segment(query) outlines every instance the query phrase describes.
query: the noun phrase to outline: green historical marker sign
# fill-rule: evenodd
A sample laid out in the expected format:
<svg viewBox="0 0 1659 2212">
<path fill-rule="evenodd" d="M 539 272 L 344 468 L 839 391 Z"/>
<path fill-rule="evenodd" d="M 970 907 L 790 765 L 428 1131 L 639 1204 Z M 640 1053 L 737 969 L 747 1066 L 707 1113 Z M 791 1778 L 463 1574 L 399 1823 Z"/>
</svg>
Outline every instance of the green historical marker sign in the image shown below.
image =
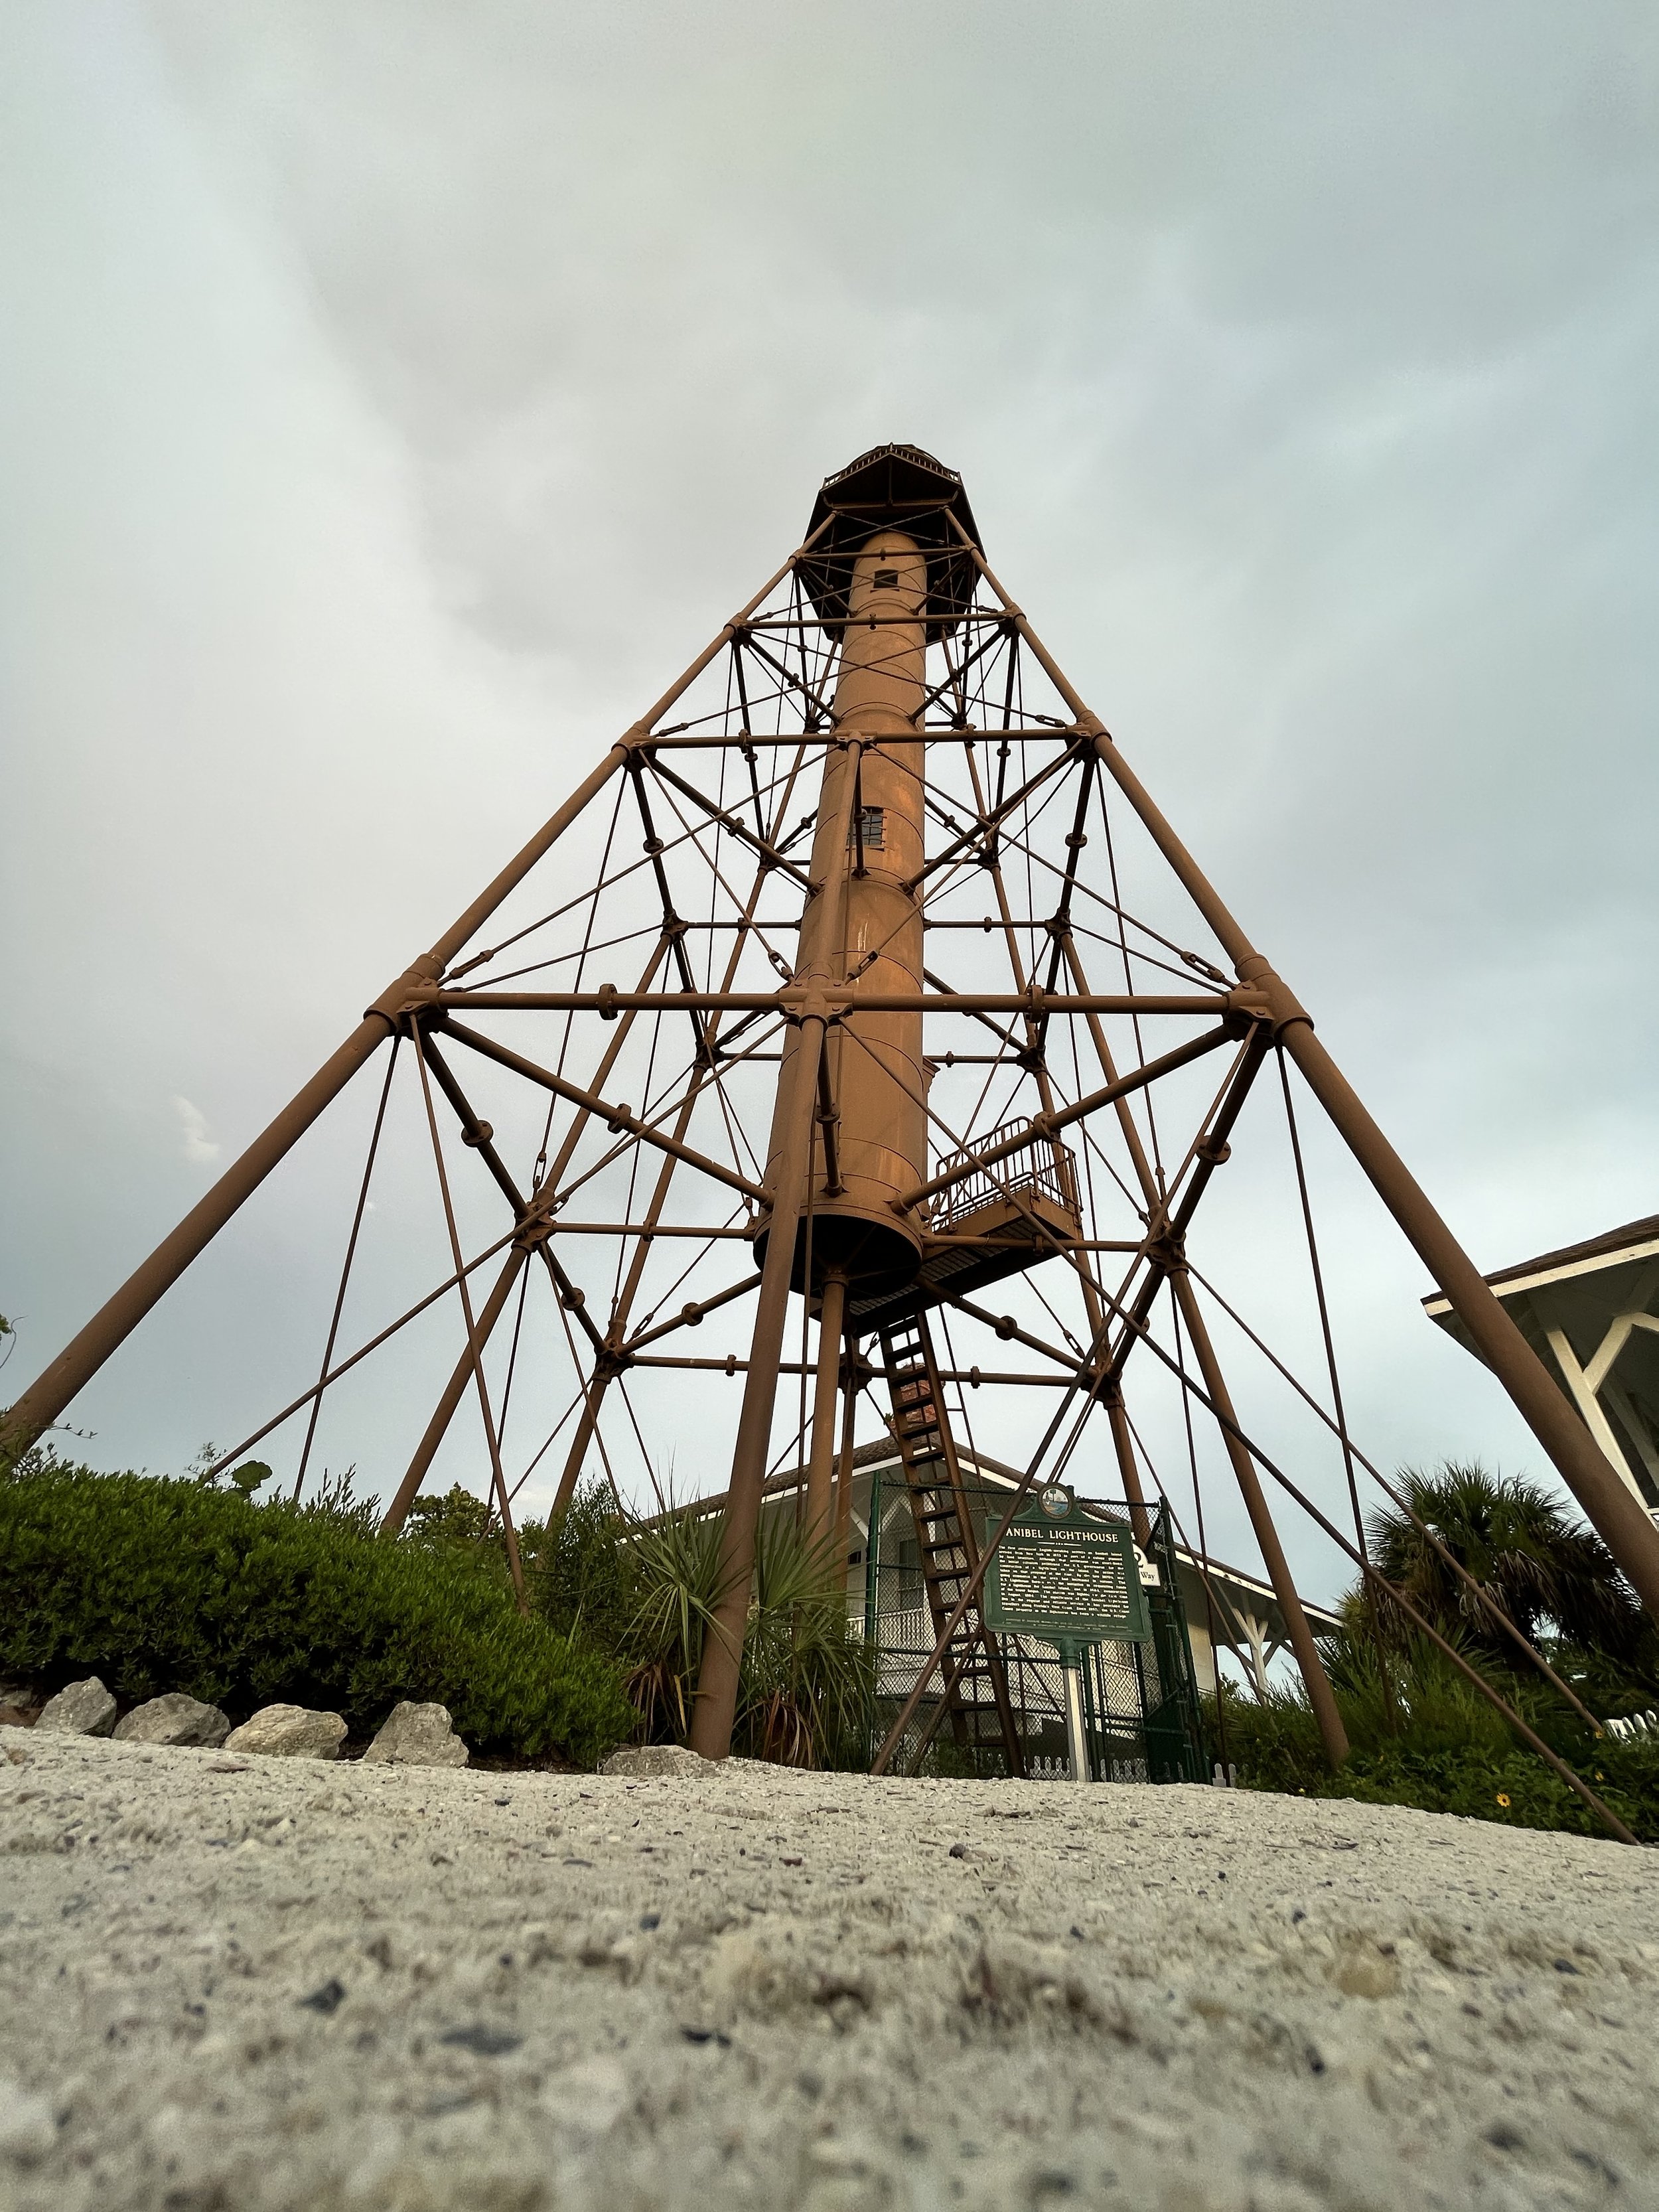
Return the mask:
<svg viewBox="0 0 1659 2212">
<path fill-rule="evenodd" d="M 1052 1485 L 1018 1514 L 986 1570 L 982 1599 L 984 1620 L 994 1631 L 1024 1636 L 1058 1646 L 1069 1664 L 1077 1647 L 1108 1641 L 1146 1641 L 1152 1633 L 1132 1531 L 1084 1513 L 1064 1486 Z M 988 1547 L 1000 1515 L 988 1518 L 982 1540 Z"/>
</svg>

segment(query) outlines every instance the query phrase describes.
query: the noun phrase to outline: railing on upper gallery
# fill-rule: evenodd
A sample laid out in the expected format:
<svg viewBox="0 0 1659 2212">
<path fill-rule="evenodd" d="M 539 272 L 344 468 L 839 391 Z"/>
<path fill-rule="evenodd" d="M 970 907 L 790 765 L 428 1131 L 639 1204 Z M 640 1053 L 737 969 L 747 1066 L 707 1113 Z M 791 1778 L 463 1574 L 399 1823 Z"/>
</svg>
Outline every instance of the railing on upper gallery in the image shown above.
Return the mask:
<svg viewBox="0 0 1659 2212">
<path fill-rule="evenodd" d="M 934 1200 L 931 1226 L 939 1231 L 999 1200 L 1021 1193 L 1048 1200 L 1075 1218 L 1079 1212 L 1075 1153 L 1053 1139 L 1032 1133 L 1026 1143 L 988 1167 L 975 1167 Z M 1030 1130 L 1029 1121 L 1010 1121 L 976 1139 L 972 1146 L 941 1159 L 934 1172 L 946 1175 L 1007 1139 Z"/>
</svg>

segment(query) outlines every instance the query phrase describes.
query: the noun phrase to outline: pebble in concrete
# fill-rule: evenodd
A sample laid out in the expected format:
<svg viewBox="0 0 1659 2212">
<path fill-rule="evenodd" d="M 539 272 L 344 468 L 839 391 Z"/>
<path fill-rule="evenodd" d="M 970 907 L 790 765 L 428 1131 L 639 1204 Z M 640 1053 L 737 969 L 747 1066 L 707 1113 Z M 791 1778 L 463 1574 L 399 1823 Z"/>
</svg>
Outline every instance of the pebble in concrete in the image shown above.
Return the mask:
<svg viewBox="0 0 1659 2212">
<path fill-rule="evenodd" d="M 46 1703 L 34 1723 L 36 1729 L 48 1733 L 94 1736 L 108 1735 L 112 1733 L 117 1710 L 116 1700 L 100 1680 L 95 1676 L 66 1686 Z"/>
<path fill-rule="evenodd" d="M 289 1705 L 274 1705 L 261 1710 L 226 1737 L 222 1747 L 228 1751 L 270 1756 L 336 1759 L 347 1732 L 343 1717 Z"/>
<path fill-rule="evenodd" d="M 181 1747 L 216 1747 L 223 1743 L 231 1728 L 228 1717 L 216 1707 L 180 1692 L 167 1692 L 134 1708 L 118 1723 L 113 1731 L 114 1740 Z"/>
<path fill-rule="evenodd" d="M 623 1748 L 611 1755 L 605 1763 L 601 1771 L 608 1776 L 637 1778 L 662 1778 L 683 1775 L 706 1774 L 711 1771 L 710 1763 L 683 1746 L 659 1745 Z"/>
<path fill-rule="evenodd" d="M 451 1715 L 442 1704 L 404 1701 L 398 1704 L 363 1756 L 368 1762 L 432 1767 L 463 1767 L 468 1764 L 470 1754 L 465 1741 L 454 1734 Z"/>
</svg>

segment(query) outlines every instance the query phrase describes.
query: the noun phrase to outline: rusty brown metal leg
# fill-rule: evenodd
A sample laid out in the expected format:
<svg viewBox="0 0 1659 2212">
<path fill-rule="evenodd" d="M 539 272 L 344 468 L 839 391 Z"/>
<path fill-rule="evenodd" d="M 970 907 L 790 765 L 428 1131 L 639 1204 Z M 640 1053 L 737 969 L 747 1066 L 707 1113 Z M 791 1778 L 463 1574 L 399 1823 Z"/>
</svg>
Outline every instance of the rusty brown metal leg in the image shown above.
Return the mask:
<svg viewBox="0 0 1659 2212">
<path fill-rule="evenodd" d="M 441 938 L 381 994 L 353 1033 L 301 1091 L 0 1419 L 0 1452 L 22 1452 L 45 1431 L 289 1152 L 395 1028 L 410 1006 L 427 998 L 448 964 L 548 852 L 629 757 L 632 749 L 718 655 L 727 650 L 737 632 L 794 566 L 793 553 L 605 757 Z"/>
<path fill-rule="evenodd" d="M 1654 1619 L 1659 1620 L 1659 1532 L 1608 1462 L 1580 1416 L 1558 1389 L 1518 1328 L 1376 1125 L 1304 1018 L 1287 1022 L 1281 1040 L 1350 1150 L 1463 1322 L 1480 1352 L 1545 1449 Z"/>
<path fill-rule="evenodd" d="M 988 870 L 1001 919 L 1002 933 L 1017 991 L 1026 992 L 1030 981 L 1022 958 L 1000 859 Z M 1091 1273 L 1086 1266 L 1077 1272 L 1091 1342 L 1099 1337 L 1103 1316 Z M 1046 1059 L 1041 1056 L 1031 1071 L 1036 1079 L 1042 1115 L 1053 1117 L 1058 1107 Z M 1028 1053 L 1042 1051 L 1041 1025 L 1028 1014 L 1024 1024 Z M 1063 1179 L 1066 1173 L 1066 1150 L 1056 1135 L 1050 1138 L 1051 1155 L 1057 1174 Z M 970 747 L 967 756 L 981 816 L 987 812 L 986 799 Z M 1085 774 L 1073 833 L 1080 835 L 1088 793 L 1088 778 Z M 1119 1101 L 1120 1116 L 1128 1113 L 1127 1101 Z M 1074 872 L 1079 847 L 1073 849 L 1070 866 Z M 1115 1071 L 1107 1078 L 1109 1085 L 1116 1080 Z M 1062 951 L 1066 939 L 1060 939 L 1059 946 Z"/>
<path fill-rule="evenodd" d="M 562 1515 L 568 1507 L 582 1473 L 586 1455 L 596 1437 L 600 1413 L 611 1382 L 623 1370 L 620 1363 L 602 1356 L 595 1365 L 549 1518 Z M 610 1324 L 607 1342 L 614 1346 L 621 1341 L 652 1246 L 652 1237 L 662 1213 L 677 1162 L 672 1154 L 663 1160 L 625 1279 Z M 684 1138 L 699 1095 L 695 1076 L 675 1124 L 676 1140 Z"/>
<path fill-rule="evenodd" d="M 590 1379 L 581 1411 L 549 1517 L 550 1521 L 567 1509 L 581 1474 L 586 1456 L 593 1439 L 599 1412 L 612 1370 L 607 1366 L 599 1366 Z M 574 1115 L 542 1188 L 556 1191 L 591 1116 L 585 1108 Z M 636 1018 L 631 1011 L 623 1015 L 592 1079 L 596 1090 L 603 1087 L 626 1043 Z M 647 990 L 670 950 L 670 939 L 661 937 L 647 963 L 638 988 Z M 665 1162 L 659 1181 L 659 1194 L 665 1193 L 673 1162 Z"/>
<path fill-rule="evenodd" d="M 824 1024 L 821 1013 L 804 1014 L 799 1046 L 785 1066 L 790 1088 L 779 1114 L 783 1141 L 721 1540 L 719 1595 L 705 1643 L 690 1741 L 692 1748 L 710 1759 L 724 1759 L 730 1752 L 753 1568 L 754 1550 L 794 1259 L 795 1234 L 808 1164 L 810 1136 Z"/>
<path fill-rule="evenodd" d="M 410 1506 L 422 1485 L 464 1395 L 472 1381 L 476 1364 L 506 1306 L 509 1295 L 528 1257 L 523 1247 L 513 1247 L 461 1354 L 382 1522 L 381 1534 L 394 1536 L 403 1528 Z"/>
<path fill-rule="evenodd" d="M 599 1419 L 610 1383 L 621 1368 L 600 1362 L 591 1379 L 550 1515 L 550 1520 L 567 1510 L 580 1477 L 586 1454 L 597 1435 Z M 651 1249 L 652 1235 L 661 1218 L 676 1166 L 674 1154 L 664 1158 L 610 1326 L 609 1339 L 618 1343 L 622 1340 Z M 684 1141 L 701 1093 L 696 1071 L 673 1127 L 676 1141 Z M 577 1116 L 549 1179 L 562 1176 L 586 1116 Z M 618 1035 L 602 1061 L 595 1085 L 607 1077 L 625 1030 L 635 1017 L 630 1013 L 623 1015 Z M 750 924 L 769 876 L 764 867 L 757 873 L 744 913 L 744 925 Z M 724 981 L 727 988 L 737 973 L 747 930 L 739 929 L 728 959 Z M 719 1023 L 712 1017 L 704 1036 L 711 1042 Z M 655 958 L 665 956 L 670 941 L 665 936 Z"/>
<path fill-rule="evenodd" d="M 246 1200 L 391 1033 L 410 988 L 428 979 L 412 969 L 384 994 L 382 1001 L 335 1054 L 11 1407 L 0 1430 L 0 1446 L 21 1453 L 46 1431 L 107 1359 Z"/>
<path fill-rule="evenodd" d="M 826 1543 L 834 1530 L 834 1504 L 831 1489 L 842 1347 L 842 1328 L 847 1288 L 846 1276 L 832 1273 L 825 1276 L 822 1295 L 811 1450 L 807 1470 L 805 1524 L 808 1544 Z"/>
<path fill-rule="evenodd" d="M 458 1286 L 467 1335 L 467 1353 L 477 1395 L 497 1503 L 502 1517 L 504 1541 L 509 1571 L 520 1612 L 528 1616 L 529 1607 L 521 1562 L 483 1364 L 479 1329 L 462 1266 L 459 1242 L 445 1161 L 434 1107 L 426 1058 L 417 1030 L 416 1057 L 447 1231 L 459 1278 Z M 410 1016 L 410 1026 L 415 1030 L 417 1018 Z"/>
<path fill-rule="evenodd" d="M 1130 1509 L 1130 1518 L 1135 1540 L 1144 1550 L 1151 1544 L 1152 1525 L 1133 1444 L 1125 1404 L 1120 1387 L 1113 1383 L 1105 1393 L 1105 1403 L 1121 1479 Z"/>
<path fill-rule="evenodd" d="M 1103 727 L 1074 690 L 975 547 L 968 555 L 1005 607 L 1020 635 L 1094 744 L 1100 760 L 1208 924 L 1243 981 L 1268 1001 L 1274 1030 L 1389 1210 L 1474 1338 L 1477 1348 L 1538 1439 L 1655 1620 L 1659 1621 L 1659 1532 L 1611 1466 L 1514 1323 L 1317 1038 L 1307 1012 L 1255 948 Z"/>
<path fill-rule="evenodd" d="M 1348 1739 L 1249 1452 L 1241 1439 L 1235 1412 L 1205 1322 L 1183 1267 L 1172 1267 L 1170 1278 L 1184 1326 L 1192 1342 L 1206 1392 L 1221 1419 L 1218 1425 L 1286 1626 L 1287 1636 L 1303 1677 L 1327 1758 L 1333 1769 L 1340 1768 L 1349 1754 Z"/>
<path fill-rule="evenodd" d="M 0 1440 L 11 1449 L 24 1449 L 53 1422 L 98 1370 L 229 1220 L 393 1030 L 410 1002 L 427 993 L 456 951 L 555 842 L 625 758 L 625 748 L 617 746 L 432 950 L 398 978 L 368 1012 L 357 1029 L 9 1410 Z"/>
<path fill-rule="evenodd" d="M 614 1370 L 607 1365 L 600 1369 L 591 1377 L 550 1516 L 550 1520 L 562 1513 L 569 1504 L 582 1474 L 586 1456 L 594 1439 L 604 1399 Z"/>
<path fill-rule="evenodd" d="M 1315 1034 L 1310 1016 L 1243 932 L 1104 732 L 1096 740 L 1103 760 L 1232 958 L 1242 981 L 1261 993 L 1272 1012 L 1274 1030 L 1366 1176 L 1457 1313 L 1486 1360 L 1632 1583 L 1651 1617 L 1659 1620 L 1659 1533 L 1602 1455 L 1594 1439 Z"/>
</svg>

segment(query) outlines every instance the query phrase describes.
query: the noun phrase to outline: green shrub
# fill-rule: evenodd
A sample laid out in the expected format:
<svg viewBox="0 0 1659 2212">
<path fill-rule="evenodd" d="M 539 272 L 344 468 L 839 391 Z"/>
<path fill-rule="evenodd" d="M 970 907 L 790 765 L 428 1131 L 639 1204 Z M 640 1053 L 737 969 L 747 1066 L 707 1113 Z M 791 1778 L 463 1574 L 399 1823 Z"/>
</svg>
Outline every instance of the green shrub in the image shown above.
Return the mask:
<svg viewBox="0 0 1659 2212">
<path fill-rule="evenodd" d="M 558 1634 L 575 1638 L 631 1667 L 636 1656 L 632 1640 L 641 1588 L 633 1520 L 618 1508 L 608 1484 L 591 1480 L 578 1490 L 565 1510 L 544 1523 L 531 1518 L 516 1522 L 516 1534 L 530 1606 Z M 413 1501 L 400 1540 L 404 1545 L 468 1558 L 507 1587 L 510 1573 L 501 1526 L 486 1501 L 457 1486 L 442 1494 Z"/>
<path fill-rule="evenodd" d="M 1339 1603 L 1340 1628 L 1322 1642 L 1325 1663 L 1352 1750 L 1340 1775 L 1326 1769 L 1316 1727 L 1299 1683 L 1272 1686 L 1265 1700 L 1226 1690 L 1222 1707 L 1207 1699 L 1207 1731 L 1248 1787 L 1396 1803 L 1518 1826 L 1605 1833 L 1591 1808 L 1526 1742 L 1444 1653 L 1385 1601 L 1376 1613 L 1356 1586 Z M 1481 1589 L 1507 1611 L 1596 1718 L 1622 1717 L 1659 1703 L 1659 1638 L 1596 1535 L 1575 1521 L 1561 1501 L 1531 1481 L 1493 1476 L 1479 1466 L 1445 1462 L 1432 1475 L 1401 1469 L 1395 1479 L 1414 1512 Z M 1617 1741 L 1592 1728 L 1523 1656 L 1405 1510 L 1392 1505 L 1369 1522 L 1371 1560 L 1550 1747 L 1644 1841 L 1659 1841 L 1659 1743 Z"/>
<path fill-rule="evenodd" d="M 486 1542 L 490 1522 L 487 1502 L 456 1485 L 441 1496 L 417 1497 L 411 1502 L 399 1539 L 405 1544 L 433 1549 L 447 1547 L 477 1547 Z M 506 1559 L 497 1526 L 496 1542 L 505 1571 Z"/>
<path fill-rule="evenodd" d="M 1334 1693 L 1353 1747 L 1338 1774 L 1325 1766 L 1316 1725 L 1300 1685 L 1273 1685 L 1265 1701 L 1226 1688 L 1219 1716 L 1214 1697 L 1205 1699 L 1208 1740 L 1218 1742 L 1218 1718 L 1241 1786 L 1311 1796 L 1397 1804 L 1514 1826 L 1600 1835 L 1607 1831 L 1584 1800 L 1533 1751 L 1434 1647 L 1419 1639 L 1389 1655 L 1396 1728 L 1387 1729 L 1372 1655 L 1345 1636 L 1329 1640 L 1325 1651 Z M 1541 1679 L 1512 1676 L 1486 1659 L 1485 1673 L 1540 1736 L 1565 1759 L 1643 1841 L 1659 1842 L 1659 1744 L 1594 1736 Z"/>
<path fill-rule="evenodd" d="M 463 1736 L 481 1753 L 530 1758 L 558 1755 L 592 1766 L 635 1725 L 617 1668 L 580 1639 L 519 1614 L 486 1548 L 387 1542 L 372 1533 L 370 1511 L 337 1492 L 319 1503 L 257 1504 L 239 1491 L 133 1474 L 102 1475 L 34 1453 L 0 1483 L 0 1668 L 48 1683 L 95 1671 L 123 1703 L 179 1689 L 242 1717 L 269 1702 L 289 1702 L 340 1711 L 356 1737 L 371 1735 L 400 1698 L 444 1703 Z"/>
<path fill-rule="evenodd" d="M 594 1481 L 579 1488 L 565 1511 L 544 1524 L 526 1521 L 518 1531 L 531 1601 L 548 1622 L 562 1634 L 579 1634 L 605 1653 L 633 1663 L 631 1638 L 641 1595 L 640 1558 L 633 1540 L 634 1523 L 618 1510 L 608 1485 Z"/>
</svg>

